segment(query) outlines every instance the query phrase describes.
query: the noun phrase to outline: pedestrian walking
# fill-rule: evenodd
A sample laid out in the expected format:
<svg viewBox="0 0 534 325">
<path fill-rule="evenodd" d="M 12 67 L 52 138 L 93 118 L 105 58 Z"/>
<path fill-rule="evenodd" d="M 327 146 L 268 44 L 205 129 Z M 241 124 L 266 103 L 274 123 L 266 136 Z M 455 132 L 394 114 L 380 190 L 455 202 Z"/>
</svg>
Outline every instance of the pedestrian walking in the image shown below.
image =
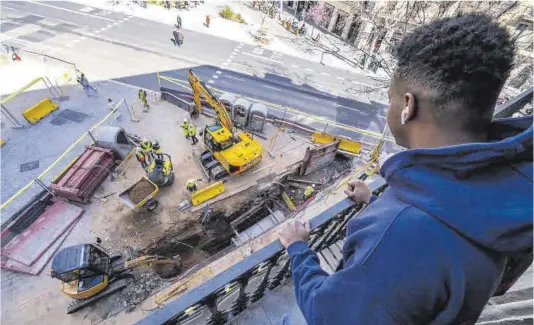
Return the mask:
<svg viewBox="0 0 534 325">
<path fill-rule="evenodd" d="M 181 31 L 177 31 L 177 33 L 178 41 L 177 39 L 178 47 L 181 47 L 183 45 L 184 39 L 184 35 Z"/>
<path fill-rule="evenodd" d="M 182 26 L 182 20 L 180 15 L 177 15 L 177 28 L 181 28 Z"/>
<path fill-rule="evenodd" d="M 97 90 L 89 84 L 88 80 L 83 72 L 80 72 L 80 74 L 77 80 L 80 85 L 82 86 L 84 91 L 88 97 L 91 96 L 91 90 L 93 94 L 97 94 Z"/>
<path fill-rule="evenodd" d="M 137 147 L 136 149 L 136 153 L 135 154 L 138 161 L 141 164 L 142 168 L 146 170 L 147 166 L 148 167 L 146 155 L 142 148 L 141 147 Z"/>
<path fill-rule="evenodd" d="M 150 107 L 147 101 L 147 95 L 145 90 L 143 89 L 139 89 L 138 94 L 139 99 L 142 101 L 144 108 L 148 110 Z"/>
<path fill-rule="evenodd" d="M 109 98 L 108 99 L 108 107 L 111 111 L 112 110 L 115 108 L 115 104 L 113 100 Z"/>
<path fill-rule="evenodd" d="M 198 140 L 196 136 L 197 134 L 196 126 L 195 125 L 191 123 L 190 125 L 189 123 L 188 130 L 189 136 L 191 137 L 192 141 L 192 145 L 196 145 L 198 142 Z"/>
<path fill-rule="evenodd" d="M 184 134 L 187 140 L 188 138 L 189 140 L 189 129 L 188 131 L 189 124 L 187 119 L 186 117 L 180 125 L 183 130 Z"/>
<path fill-rule="evenodd" d="M 205 22 L 206 25 L 209 29 L 210 21 L 210 16 L 208 15 L 206 15 Z"/>
</svg>

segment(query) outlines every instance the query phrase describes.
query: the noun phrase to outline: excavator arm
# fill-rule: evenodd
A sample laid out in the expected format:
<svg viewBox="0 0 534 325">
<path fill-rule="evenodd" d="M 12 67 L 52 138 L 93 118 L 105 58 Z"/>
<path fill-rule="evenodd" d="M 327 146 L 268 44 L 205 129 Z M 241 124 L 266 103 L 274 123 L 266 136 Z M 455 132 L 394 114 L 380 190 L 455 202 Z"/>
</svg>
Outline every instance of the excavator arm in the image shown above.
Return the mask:
<svg viewBox="0 0 534 325">
<path fill-rule="evenodd" d="M 188 80 L 190 84 L 193 91 L 193 98 L 197 112 L 200 114 L 202 111 L 202 106 L 200 96 L 202 96 L 215 111 L 222 126 L 226 128 L 231 132 L 233 132 L 233 123 L 227 111 L 225 106 L 190 69 L 188 72 Z"/>
</svg>

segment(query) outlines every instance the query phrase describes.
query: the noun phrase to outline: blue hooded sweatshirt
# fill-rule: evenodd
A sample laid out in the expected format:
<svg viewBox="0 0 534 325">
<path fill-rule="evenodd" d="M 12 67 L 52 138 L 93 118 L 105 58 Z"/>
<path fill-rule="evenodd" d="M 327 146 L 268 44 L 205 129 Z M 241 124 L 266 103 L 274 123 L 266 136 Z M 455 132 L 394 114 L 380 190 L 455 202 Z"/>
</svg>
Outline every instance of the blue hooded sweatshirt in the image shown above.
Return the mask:
<svg viewBox="0 0 534 325">
<path fill-rule="evenodd" d="M 346 241 L 343 248 L 343 268 L 330 276 L 320 268 L 318 257 L 304 241 L 295 242 L 288 247 L 297 302 L 308 324 L 364 324 L 473 324 L 499 284 L 509 257 L 532 249 L 533 235 L 533 130 L 531 117 L 516 119 L 502 119 L 493 122 L 487 143 L 476 143 L 431 149 L 418 149 L 403 151 L 389 158 L 381 168 L 381 175 L 389 185 L 386 191 L 348 224 Z"/>
</svg>

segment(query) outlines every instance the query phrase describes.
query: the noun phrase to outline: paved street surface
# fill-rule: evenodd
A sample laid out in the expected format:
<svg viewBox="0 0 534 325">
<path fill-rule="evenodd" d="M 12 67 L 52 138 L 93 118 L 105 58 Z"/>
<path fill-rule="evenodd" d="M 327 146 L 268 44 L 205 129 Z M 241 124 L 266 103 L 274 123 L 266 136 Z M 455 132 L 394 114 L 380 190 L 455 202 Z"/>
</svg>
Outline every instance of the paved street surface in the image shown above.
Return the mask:
<svg viewBox="0 0 534 325">
<path fill-rule="evenodd" d="M 117 13 L 66 2 L 2 2 L 2 39 L 26 47 L 39 47 L 55 56 L 69 59 L 90 73 L 107 78 L 114 78 L 130 84 L 157 90 L 158 86 L 155 72 L 162 72 L 166 75 L 185 80 L 187 68 L 192 68 L 209 85 L 227 91 L 290 107 L 322 117 L 328 120 L 380 132 L 385 122 L 385 105 L 368 101 L 360 91 L 368 87 L 374 87 L 380 84 L 371 78 L 261 48 L 184 29 L 185 42 L 182 48 L 175 48 L 171 41 L 172 26 Z"/>
</svg>

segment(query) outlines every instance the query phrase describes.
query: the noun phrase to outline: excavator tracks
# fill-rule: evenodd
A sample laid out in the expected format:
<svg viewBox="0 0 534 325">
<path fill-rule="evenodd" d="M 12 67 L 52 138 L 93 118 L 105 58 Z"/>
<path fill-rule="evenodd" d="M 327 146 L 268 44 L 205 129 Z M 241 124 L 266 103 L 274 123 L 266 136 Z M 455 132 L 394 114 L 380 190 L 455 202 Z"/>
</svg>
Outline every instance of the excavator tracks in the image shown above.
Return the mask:
<svg viewBox="0 0 534 325">
<path fill-rule="evenodd" d="M 96 301 L 100 299 L 110 295 L 113 293 L 123 289 L 130 284 L 132 280 L 130 277 L 118 280 L 112 283 L 103 291 L 96 295 L 92 297 L 85 299 L 79 300 L 75 300 L 68 304 L 66 310 L 67 308 L 67 314 L 71 314 L 84 308 L 90 305 Z"/>
</svg>

